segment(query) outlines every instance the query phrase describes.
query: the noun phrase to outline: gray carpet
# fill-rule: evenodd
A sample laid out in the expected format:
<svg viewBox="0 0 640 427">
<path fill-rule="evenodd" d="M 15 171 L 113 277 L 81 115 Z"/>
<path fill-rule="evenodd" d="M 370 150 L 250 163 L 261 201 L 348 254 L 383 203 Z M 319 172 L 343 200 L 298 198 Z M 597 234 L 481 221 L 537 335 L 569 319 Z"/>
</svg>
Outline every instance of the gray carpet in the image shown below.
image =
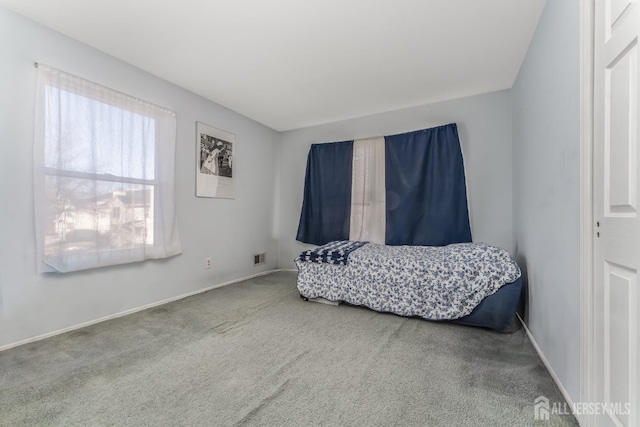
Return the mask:
<svg viewBox="0 0 640 427">
<path fill-rule="evenodd" d="M 510 334 L 373 312 L 362 307 L 334 306 L 301 301 L 295 286 L 295 272 L 279 272 L 211 291 L 158 307 L 0 353 L 0 426 L 46 425 L 199 426 L 271 425 L 275 426 L 335 425 L 344 426 L 486 426 L 576 425 L 572 416 L 556 416 L 547 422 L 534 422 L 533 399 L 543 394 L 553 402 L 565 401 L 522 330 Z"/>
</svg>

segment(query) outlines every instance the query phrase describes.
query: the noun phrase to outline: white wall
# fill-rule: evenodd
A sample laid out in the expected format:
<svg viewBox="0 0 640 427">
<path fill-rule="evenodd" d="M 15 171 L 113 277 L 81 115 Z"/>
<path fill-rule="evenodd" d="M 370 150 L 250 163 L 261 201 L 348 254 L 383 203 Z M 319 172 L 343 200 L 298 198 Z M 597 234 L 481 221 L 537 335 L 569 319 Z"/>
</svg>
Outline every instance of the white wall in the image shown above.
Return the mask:
<svg viewBox="0 0 640 427">
<path fill-rule="evenodd" d="M 277 182 L 279 133 L 47 28 L 0 8 L 0 172 L 0 322 L 0 347 L 53 331 L 277 267 L 278 263 L 277 226 Z M 183 254 L 173 258 L 62 275 L 36 273 L 33 201 L 32 148 L 36 70 L 33 65 L 36 60 L 170 109 L 177 113 L 177 150 L 176 173 L 177 211 Z M 195 198 L 195 121 L 201 121 L 235 134 L 237 143 L 234 167 L 237 194 L 235 200 Z M 267 251 L 267 265 L 254 268 L 252 254 Z M 204 270 L 205 256 L 213 257 L 213 270 Z"/>
<path fill-rule="evenodd" d="M 306 155 L 311 143 L 394 134 L 453 122 L 457 122 L 465 157 L 473 239 L 501 246 L 516 254 L 528 280 L 529 313 L 526 320 L 531 331 L 574 401 L 579 400 L 579 33 L 579 1 L 548 2 L 537 31 L 512 92 L 502 91 L 291 131 L 280 134 L 257 123 L 49 29 L 0 8 L 0 189 L 0 347 L 36 336 L 280 266 L 293 269 L 293 260 L 306 245 L 294 241 L 301 206 Z M 184 254 L 172 258 L 61 275 L 36 275 L 32 187 L 32 136 L 36 71 L 32 64 L 37 60 L 176 111 L 178 122 L 176 177 L 178 222 Z M 237 173 L 236 201 L 195 198 L 195 121 L 201 121 L 236 134 L 237 152 L 234 162 Z M 268 264 L 257 268 L 252 265 L 252 254 L 267 251 Z M 204 270 L 204 256 L 213 256 L 213 270 Z"/>
<path fill-rule="evenodd" d="M 295 241 L 301 206 L 307 153 L 311 144 L 394 134 L 436 126 L 453 122 L 457 123 L 465 161 L 472 231 L 474 240 L 500 246 L 512 252 L 514 248 L 512 226 L 512 185 L 511 114 L 510 91 L 500 91 L 486 94 L 374 115 L 317 126 L 284 132 L 281 139 L 280 202 L 280 264 L 282 268 L 294 268 L 293 259 L 308 246 Z"/>
<path fill-rule="evenodd" d="M 512 91 L 513 109 L 514 226 L 516 241 L 516 258 L 525 269 L 528 286 L 528 313 L 525 320 L 535 339 L 573 401 L 580 401 L 580 333 L 579 228 L 580 208 L 579 204 L 580 102 L 579 80 L 580 72 L 579 40 L 580 8 L 578 0 L 548 1 L 531 44 Z"/>
</svg>

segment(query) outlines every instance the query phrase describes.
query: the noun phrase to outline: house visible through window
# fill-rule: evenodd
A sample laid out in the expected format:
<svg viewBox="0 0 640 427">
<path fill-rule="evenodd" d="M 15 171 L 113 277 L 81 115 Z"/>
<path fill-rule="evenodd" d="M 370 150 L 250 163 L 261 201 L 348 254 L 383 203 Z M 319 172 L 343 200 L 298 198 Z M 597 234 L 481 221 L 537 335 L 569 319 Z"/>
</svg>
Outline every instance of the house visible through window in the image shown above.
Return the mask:
<svg viewBox="0 0 640 427">
<path fill-rule="evenodd" d="M 40 271 L 69 271 L 174 255 L 181 251 L 175 224 L 173 177 L 175 142 L 175 116 L 172 112 L 46 66 L 40 66 L 35 145 L 36 197 L 36 225 L 40 255 Z"/>
</svg>

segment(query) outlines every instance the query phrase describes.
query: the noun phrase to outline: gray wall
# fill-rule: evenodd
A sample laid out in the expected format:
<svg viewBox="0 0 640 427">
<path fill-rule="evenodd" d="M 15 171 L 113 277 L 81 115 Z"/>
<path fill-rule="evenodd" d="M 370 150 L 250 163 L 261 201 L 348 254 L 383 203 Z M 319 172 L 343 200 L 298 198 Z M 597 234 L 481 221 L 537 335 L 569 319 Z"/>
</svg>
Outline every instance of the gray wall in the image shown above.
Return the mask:
<svg viewBox="0 0 640 427">
<path fill-rule="evenodd" d="M 0 8 L 0 148 L 0 201 L 0 347 L 8 344 L 280 266 L 293 269 L 293 259 L 306 246 L 294 241 L 301 206 L 306 154 L 311 143 L 393 134 L 454 122 L 458 124 L 465 157 L 473 239 L 501 246 L 516 254 L 528 281 L 529 311 L 526 320 L 539 345 L 574 401 L 579 398 L 579 1 L 548 2 L 513 91 L 503 91 L 286 132 L 281 134 L 60 34 Z M 36 275 L 33 206 L 32 149 L 35 78 L 34 60 L 48 64 L 176 111 L 178 122 L 176 182 L 179 227 L 184 253 L 174 258 L 62 275 Z M 236 134 L 237 200 L 195 199 L 195 121 L 201 121 Z M 267 251 L 268 264 L 257 268 L 252 266 L 252 254 Z M 204 270 L 204 257 L 213 256 L 213 270 Z"/>
<path fill-rule="evenodd" d="M 525 269 L 528 286 L 528 313 L 525 320 L 534 337 L 565 388 L 574 401 L 580 401 L 580 311 L 579 250 L 580 186 L 579 182 L 580 124 L 580 40 L 579 36 L 580 8 L 578 0 L 548 1 L 531 44 L 512 91 L 513 101 L 513 154 L 514 184 L 513 209 L 517 259 Z"/>
<path fill-rule="evenodd" d="M 0 148 L 0 198 L 2 205 L 0 212 L 0 347 L 53 331 L 277 267 L 278 263 L 277 202 L 277 182 L 279 133 L 47 28 L 0 8 Z M 33 61 L 42 62 L 170 109 L 177 113 L 177 144 L 176 183 L 178 224 L 184 253 L 173 258 L 61 275 L 36 273 L 33 201 L 32 149 L 36 72 Z M 234 170 L 237 174 L 235 200 L 195 198 L 195 121 L 201 121 L 235 134 L 237 143 Z M 267 265 L 253 267 L 253 253 L 267 251 Z M 204 270 L 205 256 L 213 257 L 213 269 Z"/>
<path fill-rule="evenodd" d="M 311 144 L 393 134 L 456 122 L 465 159 L 472 232 L 474 240 L 500 246 L 512 252 L 514 248 L 512 225 L 512 185 L 511 115 L 510 90 L 491 93 L 449 101 L 306 128 L 284 132 L 281 139 L 280 202 L 280 265 L 284 268 L 294 268 L 293 259 L 308 246 L 295 241 L 303 194 L 303 187 L 307 153 Z"/>
</svg>

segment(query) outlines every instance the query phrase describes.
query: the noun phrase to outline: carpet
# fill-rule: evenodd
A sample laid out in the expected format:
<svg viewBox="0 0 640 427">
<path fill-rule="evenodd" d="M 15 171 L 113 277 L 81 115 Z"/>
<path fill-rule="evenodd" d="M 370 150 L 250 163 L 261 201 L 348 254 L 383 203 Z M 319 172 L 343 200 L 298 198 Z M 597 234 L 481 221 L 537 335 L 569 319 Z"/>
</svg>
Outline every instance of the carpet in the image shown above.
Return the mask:
<svg viewBox="0 0 640 427">
<path fill-rule="evenodd" d="M 0 426 L 76 425 L 159 426 L 299 426 L 313 425 L 358 426 L 577 426 L 573 416 L 552 414 L 550 421 L 534 421 L 534 399 L 545 395 L 551 403 L 565 401 L 522 329 L 508 335 L 476 328 L 379 313 L 364 308 L 345 305 L 335 306 L 306 302 L 299 298 L 293 272 L 277 272 L 199 294 L 188 298 L 5 351 L 0 353 Z"/>
</svg>

